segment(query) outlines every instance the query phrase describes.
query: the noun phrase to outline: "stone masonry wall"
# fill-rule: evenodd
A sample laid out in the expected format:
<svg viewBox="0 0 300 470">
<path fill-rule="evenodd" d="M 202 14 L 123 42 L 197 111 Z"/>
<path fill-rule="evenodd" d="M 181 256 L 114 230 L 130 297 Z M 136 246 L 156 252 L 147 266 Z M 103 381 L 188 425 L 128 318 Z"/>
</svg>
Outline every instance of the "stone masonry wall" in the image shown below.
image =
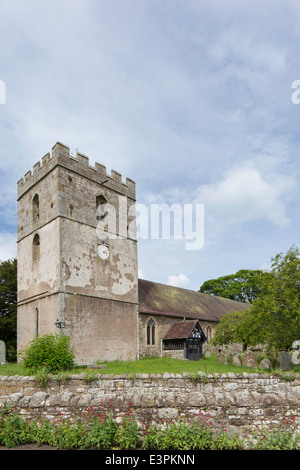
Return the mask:
<svg viewBox="0 0 300 470">
<path fill-rule="evenodd" d="M 198 415 L 200 410 L 208 415 L 216 429 L 223 425 L 229 430 L 237 431 L 241 434 L 258 431 L 262 425 L 270 428 L 278 426 L 285 419 L 293 417 L 299 433 L 300 427 L 300 374 L 288 380 L 266 374 L 238 374 L 204 375 L 192 378 L 187 375 L 166 373 L 162 375 L 156 374 L 139 374 L 133 377 L 125 375 L 117 376 L 97 374 L 92 382 L 87 382 L 83 374 L 70 376 L 64 383 L 52 379 L 43 387 L 37 385 L 34 377 L 12 376 L 0 377 L 0 405 L 10 405 L 24 416 L 30 415 L 36 418 L 43 416 L 53 418 L 62 414 L 72 418 L 77 413 L 90 407 L 97 409 L 114 409 L 118 415 L 125 413 L 128 407 L 132 408 L 142 428 L 151 420 L 157 422 L 165 422 L 180 415 L 191 417 Z"/>
</svg>

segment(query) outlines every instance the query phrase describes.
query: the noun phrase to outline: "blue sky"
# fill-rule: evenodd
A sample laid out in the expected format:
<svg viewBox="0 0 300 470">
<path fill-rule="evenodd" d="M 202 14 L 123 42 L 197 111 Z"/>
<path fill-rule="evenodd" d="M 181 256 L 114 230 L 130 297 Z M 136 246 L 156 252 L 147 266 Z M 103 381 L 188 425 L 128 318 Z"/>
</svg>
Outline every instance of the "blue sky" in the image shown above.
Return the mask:
<svg viewBox="0 0 300 470">
<path fill-rule="evenodd" d="M 6 84 L 6 104 L 0 104 L 0 217 L 0 260 L 16 256 L 16 235 L 17 219 L 16 182 L 59 141 L 89 156 L 91 165 L 96 161 L 134 180 L 137 185 L 137 202 L 148 207 L 152 204 L 204 204 L 204 247 L 199 250 L 186 251 L 185 240 L 139 240 L 139 275 L 147 279 L 197 290 L 205 280 L 233 273 L 242 268 L 259 269 L 268 267 L 273 256 L 286 251 L 294 244 L 300 248 L 299 185 L 300 105 L 292 102 L 292 83 L 300 78 L 300 3 L 295 0 L 259 1 L 251 0 L 64 0 L 0 0 L 0 79 Z"/>
</svg>

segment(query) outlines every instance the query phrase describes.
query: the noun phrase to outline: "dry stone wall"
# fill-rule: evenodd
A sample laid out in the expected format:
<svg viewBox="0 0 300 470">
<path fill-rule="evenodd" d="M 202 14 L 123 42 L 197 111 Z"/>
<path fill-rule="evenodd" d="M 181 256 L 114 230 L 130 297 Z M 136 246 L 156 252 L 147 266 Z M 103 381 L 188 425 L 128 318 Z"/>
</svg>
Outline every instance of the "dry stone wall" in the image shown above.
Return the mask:
<svg viewBox="0 0 300 470">
<path fill-rule="evenodd" d="M 11 406 L 25 416 L 39 417 L 45 416 L 51 419 L 63 415 L 71 418 L 90 407 L 103 410 L 113 409 L 118 416 L 126 412 L 127 408 L 131 407 L 142 429 L 151 420 L 155 422 L 166 422 L 181 415 L 192 418 L 198 416 L 200 412 L 207 415 L 216 429 L 223 426 L 230 430 L 237 431 L 241 434 L 257 431 L 263 426 L 270 428 L 277 427 L 285 419 L 292 418 L 300 431 L 300 375 L 286 375 L 284 379 L 267 374 L 244 374 L 199 375 L 191 378 L 186 374 L 181 375 L 166 373 L 162 375 L 156 374 L 140 374 L 133 377 L 125 375 L 117 376 L 97 374 L 92 382 L 87 382 L 84 375 L 73 375 L 63 383 L 52 379 L 42 387 L 37 385 L 34 377 L 6 376 L 0 378 L 0 405 Z"/>
</svg>

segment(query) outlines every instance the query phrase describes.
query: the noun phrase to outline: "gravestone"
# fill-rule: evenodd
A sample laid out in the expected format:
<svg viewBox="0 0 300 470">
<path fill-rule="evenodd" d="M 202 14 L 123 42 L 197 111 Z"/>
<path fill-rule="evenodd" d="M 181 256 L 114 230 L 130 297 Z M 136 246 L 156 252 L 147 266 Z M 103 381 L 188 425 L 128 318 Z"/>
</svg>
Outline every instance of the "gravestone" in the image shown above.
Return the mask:
<svg viewBox="0 0 300 470">
<path fill-rule="evenodd" d="M 252 367 L 254 368 L 258 366 L 258 363 L 257 358 L 259 354 L 253 351 L 248 350 L 242 354 L 242 365 L 246 367 Z"/>
<path fill-rule="evenodd" d="M 262 369 L 272 369 L 272 364 L 270 360 L 266 357 L 264 357 L 262 361 L 261 361 L 259 366 L 261 370 Z"/>
<path fill-rule="evenodd" d="M 234 353 L 230 356 L 231 364 L 237 366 L 241 366 L 242 361 L 241 360 L 241 355 L 238 353 Z"/>
<path fill-rule="evenodd" d="M 0 341 L 0 364 L 6 364 L 6 349 L 5 342 L 1 340 Z"/>
<path fill-rule="evenodd" d="M 287 371 L 293 369 L 293 364 L 292 359 L 289 353 L 284 351 L 277 357 L 277 364 L 278 368 L 284 371 Z"/>
</svg>

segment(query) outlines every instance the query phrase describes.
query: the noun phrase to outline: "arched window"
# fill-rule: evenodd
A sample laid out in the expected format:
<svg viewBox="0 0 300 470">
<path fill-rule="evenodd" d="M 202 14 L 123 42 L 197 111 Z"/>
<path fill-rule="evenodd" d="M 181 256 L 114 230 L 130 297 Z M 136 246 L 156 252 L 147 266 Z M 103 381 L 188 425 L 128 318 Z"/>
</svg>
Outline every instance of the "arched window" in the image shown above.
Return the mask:
<svg viewBox="0 0 300 470">
<path fill-rule="evenodd" d="M 100 195 L 96 197 L 96 219 L 98 220 L 102 220 L 105 218 L 106 212 L 105 214 L 106 209 L 105 204 L 107 203 L 107 199 L 102 195 Z"/>
<path fill-rule="evenodd" d="M 153 319 L 151 318 L 150 318 L 147 323 L 147 345 L 155 345 L 155 323 Z"/>
<path fill-rule="evenodd" d="M 35 195 L 32 202 L 33 218 L 33 222 L 35 222 L 39 220 L 39 198 L 38 194 L 35 194 Z"/>
<path fill-rule="evenodd" d="M 33 239 L 33 261 L 35 261 L 39 260 L 40 256 L 40 236 L 37 234 L 36 233 Z"/>
</svg>

